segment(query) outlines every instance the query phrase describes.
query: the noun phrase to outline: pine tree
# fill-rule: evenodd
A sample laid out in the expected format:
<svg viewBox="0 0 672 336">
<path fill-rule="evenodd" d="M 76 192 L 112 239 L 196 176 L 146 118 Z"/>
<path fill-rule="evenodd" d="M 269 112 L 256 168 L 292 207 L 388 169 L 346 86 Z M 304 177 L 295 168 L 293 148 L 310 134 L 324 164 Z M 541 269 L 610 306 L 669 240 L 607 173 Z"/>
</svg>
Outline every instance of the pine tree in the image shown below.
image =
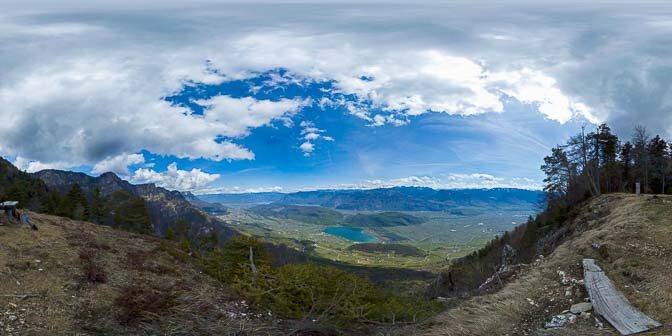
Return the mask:
<svg viewBox="0 0 672 336">
<path fill-rule="evenodd" d="M 92 199 L 90 209 L 90 221 L 97 223 L 101 223 L 103 218 L 103 201 L 100 188 L 96 186 L 93 191 Z"/>
<path fill-rule="evenodd" d="M 668 145 L 666 141 L 657 135 L 650 140 L 648 147 L 648 155 L 650 162 L 649 164 L 651 168 L 651 187 L 653 192 L 665 194 L 668 165 Z"/>
<path fill-rule="evenodd" d="M 571 186 L 572 176 L 572 169 L 568 158 L 564 151 L 560 147 L 552 148 L 552 154 L 544 158 L 544 165 L 540 166 L 546 177 L 544 180 L 545 185 L 544 190 L 550 193 L 551 197 L 559 195 L 563 197 L 567 195 Z"/>
<path fill-rule="evenodd" d="M 70 206 L 71 208 L 69 209 L 72 219 L 81 220 L 87 220 L 89 217 L 89 210 L 88 203 L 84 194 L 79 184 L 75 183 L 71 188 L 66 197 L 69 201 Z"/>
<path fill-rule="evenodd" d="M 618 175 L 617 157 L 619 146 L 619 141 L 617 136 L 611 132 L 610 128 L 607 124 L 601 124 L 598 128 L 596 135 L 598 144 L 598 151 L 597 155 L 598 161 L 598 169 L 602 169 L 603 173 L 598 172 L 597 176 L 603 175 L 602 184 L 603 182 L 605 192 L 612 192 L 616 190 Z"/>
<path fill-rule="evenodd" d="M 634 182 L 632 178 L 633 154 L 633 146 L 630 142 L 626 142 L 622 147 L 620 153 L 620 165 L 622 180 L 622 187 L 624 191 L 628 191 L 633 192 Z"/>
</svg>

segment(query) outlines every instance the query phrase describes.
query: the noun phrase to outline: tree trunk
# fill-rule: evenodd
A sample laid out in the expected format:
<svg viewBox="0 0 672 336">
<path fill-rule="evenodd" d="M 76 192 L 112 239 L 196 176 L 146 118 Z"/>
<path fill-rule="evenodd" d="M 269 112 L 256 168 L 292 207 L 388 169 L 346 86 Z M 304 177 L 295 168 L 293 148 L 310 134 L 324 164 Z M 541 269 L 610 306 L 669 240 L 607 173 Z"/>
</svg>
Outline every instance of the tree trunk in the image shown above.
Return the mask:
<svg viewBox="0 0 672 336">
<path fill-rule="evenodd" d="M 250 245 L 249 250 L 249 258 L 251 270 L 253 274 L 256 274 L 258 271 L 254 262 L 254 258 L 253 249 Z"/>
</svg>

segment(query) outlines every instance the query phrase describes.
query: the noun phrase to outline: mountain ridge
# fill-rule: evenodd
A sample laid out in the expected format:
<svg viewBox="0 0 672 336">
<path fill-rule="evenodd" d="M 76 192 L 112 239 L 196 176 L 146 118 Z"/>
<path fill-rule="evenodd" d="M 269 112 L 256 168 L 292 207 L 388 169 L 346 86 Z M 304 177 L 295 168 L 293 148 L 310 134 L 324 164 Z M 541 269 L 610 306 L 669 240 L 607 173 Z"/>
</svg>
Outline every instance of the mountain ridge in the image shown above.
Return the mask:
<svg viewBox="0 0 672 336">
<path fill-rule="evenodd" d="M 532 205 L 541 204 L 544 192 L 532 190 L 511 188 L 473 189 L 434 189 L 426 187 L 391 187 L 393 188 L 326 190 L 304 191 L 292 193 L 258 193 L 236 194 L 219 194 L 197 195 L 199 199 L 209 202 L 215 202 L 225 204 L 243 204 L 274 203 L 298 205 L 313 205 L 340 210 L 375 211 L 457 211 L 459 207 L 489 207 L 494 208 L 523 206 L 528 209 Z"/>
<path fill-rule="evenodd" d="M 122 179 L 111 171 L 95 177 L 83 173 L 49 169 L 30 174 L 42 181 L 50 188 L 65 194 L 74 184 L 78 184 L 87 197 L 92 197 L 95 189 L 99 188 L 101 195 L 107 198 L 116 192 L 122 191 L 144 200 L 148 208 L 154 233 L 161 236 L 165 235 L 167 230 L 179 220 L 183 220 L 189 222 L 189 236 L 194 237 L 204 236 L 215 230 L 219 240 L 223 241 L 237 232 L 229 228 L 222 222 L 209 216 L 191 203 L 178 191 L 171 191 L 151 183 L 135 185 Z"/>
</svg>

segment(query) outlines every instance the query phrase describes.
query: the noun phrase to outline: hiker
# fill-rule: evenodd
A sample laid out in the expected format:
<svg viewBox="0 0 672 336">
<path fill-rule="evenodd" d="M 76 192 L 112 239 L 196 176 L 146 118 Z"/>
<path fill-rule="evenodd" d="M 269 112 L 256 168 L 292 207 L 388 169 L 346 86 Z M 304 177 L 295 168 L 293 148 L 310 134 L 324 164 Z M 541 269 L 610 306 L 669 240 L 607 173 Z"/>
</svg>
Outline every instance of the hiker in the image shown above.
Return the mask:
<svg viewBox="0 0 672 336">
<path fill-rule="evenodd" d="M 29 218 L 27 214 L 24 212 L 19 215 L 19 219 L 22 224 L 28 225 L 32 228 L 30 229 L 37 231 L 38 229 L 36 225 L 31 223 Z"/>
</svg>

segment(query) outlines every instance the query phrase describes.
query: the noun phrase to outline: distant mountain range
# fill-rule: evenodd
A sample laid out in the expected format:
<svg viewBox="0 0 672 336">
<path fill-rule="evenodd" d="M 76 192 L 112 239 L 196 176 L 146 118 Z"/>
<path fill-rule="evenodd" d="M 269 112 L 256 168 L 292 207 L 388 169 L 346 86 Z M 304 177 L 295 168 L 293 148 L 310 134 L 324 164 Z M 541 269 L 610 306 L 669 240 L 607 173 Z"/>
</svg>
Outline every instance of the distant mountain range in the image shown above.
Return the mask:
<svg viewBox="0 0 672 336">
<path fill-rule="evenodd" d="M 249 211 L 257 215 L 267 217 L 293 220 L 311 224 L 330 226 L 375 227 L 406 226 L 421 224 L 426 220 L 406 213 L 394 212 L 381 212 L 349 214 L 344 214 L 338 211 L 328 208 L 317 206 L 288 205 L 277 203 L 270 203 L 272 204 L 257 205 L 250 208 Z"/>
<path fill-rule="evenodd" d="M 219 203 L 225 205 L 230 205 L 234 206 L 239 205 L 244 205 L 265 204 L 278 202 L 287 194 L 276 192 L 261 192 L 259 193 L 243 193 L 221 194 L 196 195 L 196 197 L 204 201 L 211 203 Z"/>
<path fill-rule="evenodd" d="M 221 194 L 199 195 L 198 198 L 207 202 L 228 205 L 245 205 L 271 203 L 299 205 L 310 205 L 342 210 L 371 211 L 444 211 L 458 214 L 466 208 L 530 209 L 535 207 L 543 202 L 544 192 L 540 191 L 506 188 L 484 189 L 451 189 L 439 190 L 421 187 L 396 187 L 365 190 L 322 190 L 291 193 L 273 193 Z"/>
</svg>

